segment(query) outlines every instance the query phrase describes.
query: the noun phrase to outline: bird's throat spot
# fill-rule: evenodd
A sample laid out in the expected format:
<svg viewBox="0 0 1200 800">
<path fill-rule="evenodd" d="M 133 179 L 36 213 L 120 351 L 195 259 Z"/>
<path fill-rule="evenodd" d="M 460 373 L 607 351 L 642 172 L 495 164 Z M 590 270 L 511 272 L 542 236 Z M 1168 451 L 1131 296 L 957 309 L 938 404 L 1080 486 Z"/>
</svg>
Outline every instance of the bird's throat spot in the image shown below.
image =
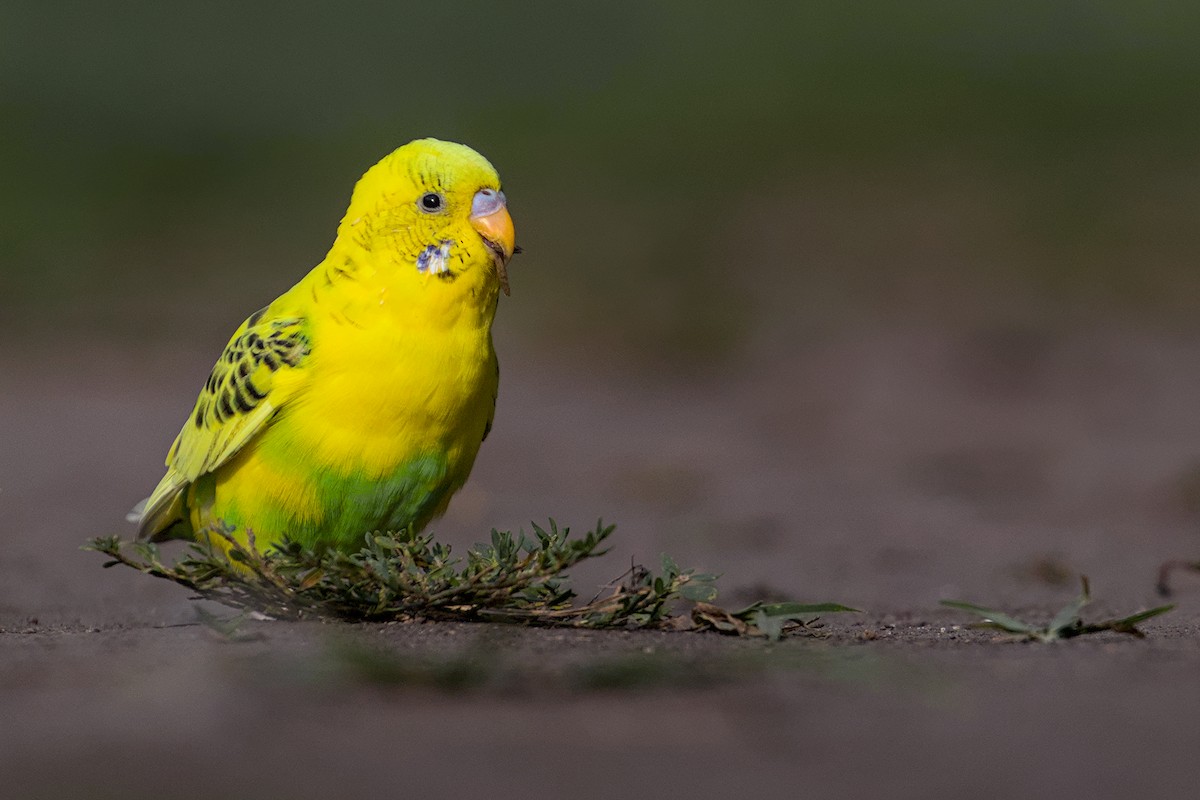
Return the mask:
<svg viewBox="0 0 1200 800">
<path fill-rule="evenodd" d="M 450 240 L 443 240 L 439 243 L 428 245 L 418 256 L 416 262 L 417 271 L 421 274 L 435 275 L 446 280 L 452 280 L 457 276 L 450 271 L 450 257 L 454 242 Z"/>
</svg>

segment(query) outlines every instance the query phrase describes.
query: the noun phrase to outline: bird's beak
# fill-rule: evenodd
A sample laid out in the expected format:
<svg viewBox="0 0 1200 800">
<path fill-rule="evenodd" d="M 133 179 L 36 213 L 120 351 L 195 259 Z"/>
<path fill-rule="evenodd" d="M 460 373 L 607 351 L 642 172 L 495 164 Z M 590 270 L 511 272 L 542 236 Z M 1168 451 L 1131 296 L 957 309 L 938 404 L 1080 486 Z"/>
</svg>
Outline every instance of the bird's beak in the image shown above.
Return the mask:
<svg viewBox="0 0 1200 800">
<path fill-rule="evenodd" d="M 506 267 L 515 250 L 515 228 L 506 207 L 506 199 L 502 191 L 487 189 L 482 189 L 474 195 L 470 220 L 472 227 L 481 235 L 485 242 L 494 253 L 498 276 L 504 293 L 509 295 L 509 288 Z"/>
</svg>

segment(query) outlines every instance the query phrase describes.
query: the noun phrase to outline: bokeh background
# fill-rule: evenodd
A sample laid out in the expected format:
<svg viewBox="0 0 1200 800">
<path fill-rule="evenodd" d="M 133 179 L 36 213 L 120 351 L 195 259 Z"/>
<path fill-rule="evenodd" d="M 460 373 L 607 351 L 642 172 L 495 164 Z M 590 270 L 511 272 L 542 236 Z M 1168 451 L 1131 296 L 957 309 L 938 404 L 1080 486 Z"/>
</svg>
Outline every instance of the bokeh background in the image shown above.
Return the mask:
<svg viewBox="0 0 1200 800">
<path fill-rule="evenodd" d="M 1090 575 L 1100 616 L 1155 605 L 1154 572 L 1165 559 L 1200 557 L 1200 148 L 1200 9 L 1187 3 L 254 2 L 4 2 L 0 2 L 0 682 L 0 774 L 20 797 L 81 797 L 241 796 L 230 784 L 295 796 L 391 796 L 400 785 L 425 795 L 489 795 L 553 783 L 564 797 L 610 796 L 635 775 L 638 790 L 761 793 L 880 796 L 1187 796 L 1196 787 L 1198 581 L 1180 576 L 1179 609 L 1147 626 L 1152 638 L 1013 649 L 959 635 L 963 616 L 936 605 L 949 596 L 1046 617 Z M 493 626 L 255 626 L 261 642 L 232 645 L 207 635 L 185 590 L 123 570 L 106 570 L 79 545 L 91 536 L 132 532 L 122 516 L 160 478 L 162 459 L 229 332 L 323 257 L 358 174 L 395 146 L 422 135 L 470 143 L 499 167 L 523 248 L 495 326 L 503 376 L 496 423 L 469 482 L 434 530 L 457 547 L 551 516 L 578 529 L 600 517 L 619 524 L 610 558 L 572 574 L 581 593 L 664 550 L 682 564 L 722 574 L 723 603 L 774 597 L 849 603 L 867 612 L 830 621 L 835 647 L 804 639 L 744 651 L 785 664 L 707 691 L 684 662 L 744 652 L 715 637 L 564 634 Z M 484 659 L 501 674 L 559 675 L 548 687 L 432 693 L 332 668 L 328 638 L 343 635 L 417 665 Z M 619 653 L 634 679 L 657 650 L 669 658 L 664 691 L 556 695 L 574 669 Z"/>
<path fill-rule="evenodd" d="M 357 175 L 395 145 L 427 134 L 473 144 L 502 171 L 523 248 L 496 327 L 504 374 L 498 420 L 472 481 L 439 529 L 455 543 L 552 515 L 578 527 L 600 516 L 618 522 L 631 556 L 653 561 L 660 549 L 749 585 L 762 580 L 784 593 L 857 593 L 842 600 L 898 607 L 986 577 L 998 585 L 1032 559 L 1035 574 L 1067 576 L 1080 567 L 1118 579 L 1132 548 L 1150 562 L 1194 545 L 1200 496 L 1196 295 L 1199 288 L 1200 114 L 1200 14 L 1185 5 L 888 3 L 703 6 L 687 3 L 166 4 L 61 2 L 0 7 L 0 328 L 5 336 L 9 518 L 12 533 L 53 526 L 67 543 L 120 526 L 122 512 L 157 481 L 164 452 L 229 331 L 322 258 Z M 1161 547 L 1137 546 L 1149 527 L 1164 535 Z M 62 603 L 57 588 L 34 595 Z"/>
<path fill-rule="evenodd" d="M 469 142 L 493 159 L 505 176 L 528 254 L 518 270 L 519 292 L 502 323 L 534 343 L 588 350 L 604 341 L 668 363 L 738 361 L 757 337 L 796 335 L 814 324 L 859 324 L 863 318 L 1045 321 L 1118 314 L 1156 321 L 1172 310 L 1188 321 L 1200 232 L 1196 227 L 1199 52 L 1196 13 L 1184 4 L 1073 3 L 982 5 L 957 3 L 776 4 L 714 10 L 687 3 L 428 3 L 280 4 L 6 3 L 0 14 L 2 278 L 6 328 L 47 319 L 102 334 L 197 335 L 189 316 L 268 298 L 323 254 L 357 173 L 399 143 L 425 134 Z"/>
</svg>

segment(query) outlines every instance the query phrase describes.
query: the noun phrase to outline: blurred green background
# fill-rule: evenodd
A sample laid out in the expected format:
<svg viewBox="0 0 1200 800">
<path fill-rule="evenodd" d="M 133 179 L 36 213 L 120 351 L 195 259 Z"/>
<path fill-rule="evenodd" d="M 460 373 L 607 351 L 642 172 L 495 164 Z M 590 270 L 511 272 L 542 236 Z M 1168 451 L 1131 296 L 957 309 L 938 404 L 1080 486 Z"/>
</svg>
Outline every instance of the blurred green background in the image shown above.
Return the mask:
<svg viewBox="0 0 1200 800">
<path fill-rule="evenodd" d="M 1199 260 L 1200 14 L 1196 6 L 1128 2 L 727 4 L 535 2 L 315 3 L 19 3 L 0 3 L 0 328 L 9 334 L 184 338 L 198 328 L 226 333 L 243 317 L 297 279 L 325 253 L 356 176 L 386 152 L 411 138 L 431 135 L 470 143 L 491 159 L 503 175 L 525 254 L 512 267 L 514 294 L 501 313 L 511 335 L 573 353 L 600 344 L 654 363 L 730 363 L 765 342 L 785 342 L 830 325 L 899 323 L 1052 325 L 1114 316 L 1152 325 L 1191 326 Z"/>
</svg>

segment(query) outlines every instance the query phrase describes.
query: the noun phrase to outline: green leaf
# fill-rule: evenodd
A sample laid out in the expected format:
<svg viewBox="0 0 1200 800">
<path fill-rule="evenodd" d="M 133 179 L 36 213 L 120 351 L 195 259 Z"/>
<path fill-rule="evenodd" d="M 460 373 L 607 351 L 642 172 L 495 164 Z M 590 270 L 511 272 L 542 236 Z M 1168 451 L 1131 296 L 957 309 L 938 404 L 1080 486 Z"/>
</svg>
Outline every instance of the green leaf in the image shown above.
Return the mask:
<svg viewBox="0 0 1200 800">
<path fill-rule="evenodd" d="M 1140 638 L 1144 638 L 1144 634 L 1136 627 L 1138 623 L 1173 610 L 1174 604 L 1161 606 L 1118 619 L 1108 620 L 1097 624 L 1084 626 L 1080 633 L 1098 632 L 1107 630 L 1130 635 Z"/>
<path fill-rule="evenodd" d="M 1169 604 L 1150 609 L 1118 620 L 1111 621 L 1111 624 L 1130 627 L 1151 618 L 1167 613 L 1175 608 L 1175 604 Z"/>
<path fill-rule="evenodd" d="M 682 587 L 680 591 L 680 595 L 683 599 L 695 602 L 713 602 L 718 597 L 718 591 L 716 587 L 710 584 L 702 582 L 689 582 Z"/>
<path fill-rule="evenodd" d="M 814 603 L 810 604 L 789 602 L 766 604 L 759 607 L 761 611 L 769 616 L 793 616 L 801 614 L 849 612 L 862 613 L 860 610 L 837 603 Z"/>
<path fill-rule="evenodd" d="M 773 603 L 769 604 L 758 601 L 737 611 L 732 612 L 733 616 L 747 620 L 760 611 L 771 617 L 795 617 L 799 615 L 807 615 L 825 613 L 836 613 L 845 612 L 862 613 L 861 610 L 840 604 L 827 602 L 810 604 L 790 602 Z"/>
<path fill-rule="evenodd" d="M 1041 629 L 996 610 L 961 601 L 943 600 L 941 605 L 969 612 L 981 617 L 987 622 L 1001 629 L 1014 633 L 1033 634 Z"/>
</svg>

